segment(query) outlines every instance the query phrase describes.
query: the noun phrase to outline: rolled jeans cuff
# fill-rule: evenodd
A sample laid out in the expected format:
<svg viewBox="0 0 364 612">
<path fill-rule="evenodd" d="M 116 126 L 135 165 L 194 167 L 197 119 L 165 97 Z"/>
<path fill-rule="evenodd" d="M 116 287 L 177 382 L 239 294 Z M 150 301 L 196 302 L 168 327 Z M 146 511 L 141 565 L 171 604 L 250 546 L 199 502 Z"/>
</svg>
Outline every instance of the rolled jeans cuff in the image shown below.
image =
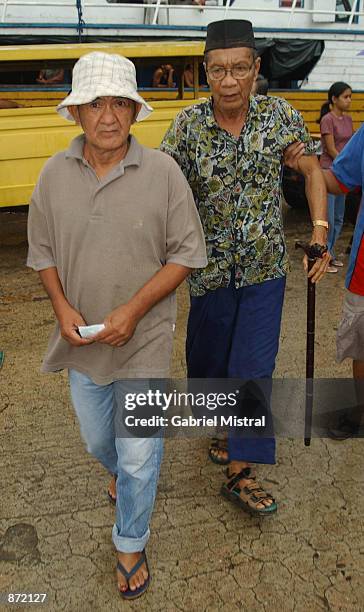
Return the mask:
<svg viewBox="0 0 364 612">
<path fill-rule="evenodd" d="M 116 524 L 114 524 L 112 531 L 112 539 L 114 544 L 117 551 L 127 553 L 131 553 L 140 552 L 144 550 L 148 541 L 150 536 L 150 532 L 149 527 L 143 536 L 139 538 L 128 537 L 120 536 Z"/>
</svg>

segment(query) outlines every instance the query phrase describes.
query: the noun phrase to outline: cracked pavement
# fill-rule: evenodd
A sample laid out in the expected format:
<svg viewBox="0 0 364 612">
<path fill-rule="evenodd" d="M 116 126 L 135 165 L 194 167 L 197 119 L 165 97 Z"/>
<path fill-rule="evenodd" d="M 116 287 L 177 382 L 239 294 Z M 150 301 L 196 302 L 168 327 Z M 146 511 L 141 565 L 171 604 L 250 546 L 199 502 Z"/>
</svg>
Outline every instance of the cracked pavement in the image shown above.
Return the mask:
<svg viewBox="0 0 364 612">
<path fill-rule="evenodd" d="M 265 520 L 250 517 L 218 495 L 224 471 L 207 460 L 207 439 L 167 439 L 147 555 L 153 579 L 147 595 L 132 603 L 123 602 L 116 592 L 115 559 L 111 537 L 114 511 L 106 496 L 108 478 L 103 469 L 84 450 L 69 399 L 65 374 L 41 376 L 39 368 L 53 320 L 52 309 L 35 273 L 25 268 L 26 246 L 26 214 L 21 210 L 11 214 L 0 212 L 0 266 L 1 270 L 0 349 L 5 351 L 5 362 L 0 374 L 1 469 L 0 532 L 0 592 L 47 593 L 46 603 L 32 608 L 59 611 L 108 611 L 132 609 L 169 612 L 176 611 L 318 612 L 322 610 L 353 612 L 364 611 L 363 439 L 335 442 L 328 439 L 313 439 L 310 449 L 304 447 L 302 439 L 279 439 L 276 466 L 261 466 L 257 474 L 278 499 L 278 514 Z M 285 209 L 285 223 L 292 265 L 288 280 L 276 377 L 304 377 L 305 368 L 305 333 L 306 285 L 301 268 L 301 252 L 294 252 L 294 238 L 308 239 L 309 226 L 306 212 Z M 326 277 L 317 291 L 316 377 L 351 377 L 351 363 L 335 363 L 335 332 L 340 319 L 345 271 Z M 179 312 L 172 371 L 175 378 L 185 377 L 184 344 L 188 299 L 185 286 L 179 290 Z M 351 226 L 345 226 L 337 251 L 343 251 L 349 241 Z"/>
</svg>

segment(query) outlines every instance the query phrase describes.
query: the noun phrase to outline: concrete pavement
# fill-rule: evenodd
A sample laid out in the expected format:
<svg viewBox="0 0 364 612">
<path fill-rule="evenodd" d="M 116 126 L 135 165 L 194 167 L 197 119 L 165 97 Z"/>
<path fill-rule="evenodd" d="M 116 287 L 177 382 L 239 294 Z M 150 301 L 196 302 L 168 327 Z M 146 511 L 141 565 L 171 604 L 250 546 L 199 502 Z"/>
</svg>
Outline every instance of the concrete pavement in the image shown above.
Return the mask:
<svg viewBox="0 0 364 612">
<path fill-rule="evenodd" d="M 167 440 L 148 553 L 153 579 L 148 594 L 133 603 L 124 603 L 117 594 L 115 578 L 115 557 L 111 540 L 113 509 L 106 498 L 107 474 L 84 450 L 69 399 L 65 374 L 43 376 L 38 371 L 53 322 L 52 309 L 35 273 L 25 268 L 25 214 L 0 215 L 0 267 L 1 271 L 0 348 L 5 350 L 5 361 L 0 374 L 1 471 L 0 532 L 0 592 L 47 593 L 45 605 L 32 604 L 33 609 L 74 612 L 104 612 L 132 609 L 155 611 L 227 611 L 318 612 L 322 610 L 357 612 L 364 610 L 364 528 L 363 513 L 364 449 L 363 440 L 340 442 L 315 439 L 308 450 L 301 440 L 278 440 L 278 465 L 259 468 L 259 476 L 280 502 L 277 516 L 263 520 L 250 517 L 219 496 L 223 470 L 207 460 L 207 439 Z M 276 372 L 277 377 L 303 377 L 305 369 L 305 282 L 301 269 L 301 254 L 293 250 L 294 239 L 308 237 L 307 215 L 286 210 L 286 227 L 293 268 L 288 280 L 279 357 Z M 324 377 L 350 377 L 350 363 L 335 364 L 335 332 L 339 320 L 344 289 L 344 270 L 329 276 L 319 286 L 317 303 L 316 375 Z M 184 377 L 184 339 L 188 300 L 185 286 L 179 292 L 179 313 L 172 376 Z M 346 227 L 340 240 L 341 251 L 347 244 L 351 227 Z"/>
</svg>

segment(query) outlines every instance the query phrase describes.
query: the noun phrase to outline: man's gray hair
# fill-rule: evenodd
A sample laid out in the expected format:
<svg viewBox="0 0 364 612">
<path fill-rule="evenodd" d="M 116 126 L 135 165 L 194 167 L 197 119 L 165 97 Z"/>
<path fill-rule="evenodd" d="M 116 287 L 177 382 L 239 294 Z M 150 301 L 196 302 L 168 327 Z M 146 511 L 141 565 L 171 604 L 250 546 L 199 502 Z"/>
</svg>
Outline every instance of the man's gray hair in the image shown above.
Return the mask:
<svg viewBox="0 0 364 612">
<path fill-rule="evenodd" d="M 259 56 L 260 58 L 259 52 L 254 48 L 250 48 L 250 49 L 252 53 L 252 58 L 254 62 Z M 209 51 L 207 51 L 204 55 L 204 63 L 207 67 Z M 248 47 L 243 47 L 246 48 Z"/>
</svg>

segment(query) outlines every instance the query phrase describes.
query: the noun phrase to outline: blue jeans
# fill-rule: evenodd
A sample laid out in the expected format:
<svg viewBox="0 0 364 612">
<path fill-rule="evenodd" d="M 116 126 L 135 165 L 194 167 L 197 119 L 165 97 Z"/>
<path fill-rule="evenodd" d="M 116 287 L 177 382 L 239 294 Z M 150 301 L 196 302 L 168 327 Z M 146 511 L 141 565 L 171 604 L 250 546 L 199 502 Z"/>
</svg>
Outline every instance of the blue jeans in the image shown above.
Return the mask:
<svg viewBox="0 0 364 612">
<path fill-rule="evenodd" d="M 116 517 L 112 532 L 112 539 L 117 550 L 128 553 L 142 551 L 145 547 L 150 536 L 149 525 L 155 499 L 163 450 L 163 440 L 159 437 L 144 438 L 124 437 L 115 437 L 115 421 L 116 409 L 123 412 L 125 393 L 146 393 L 149 387 L 148 380 L 119 380 L 107 385 L 97 385 L 87 376 L 75 370 L 69 370 L 69 381 L 72 400 L 80 425 L 81 433 L 88 452 L 98 459 L 103 466 L 111 473 L 117 475 L 116 485 L 117 489 Z"/>
<path fill-rule="evenodd" d="M 201 297 L 192 297 L 187 333 L 186 354 L 189 378 L 214 378 L 265 379 L 262 385 L 266 390 L 266 400 L 270 411 L 270 382 L 275 366 L 275 359 L 278 351 L 281 320 L 286 278 L 283 277 L 258 284 L 236 289 L 233 282 L 227 287 L 209 291 Z M 270 437 L 252 438 L 243 439 L 234 433 L 228 435 L 229 456 L 231 460 L 271 464 L 275 464 L 275 439 Z"/>
<path fill-rule="evenodd" d="M 334 251 L 334 246 L 341 232 L 343 224 L 344 219 L 345 207 L 345 195 L 338 195 L 328 194 L 328 219 L 329 223 L 328 242 L 328 250 L 332 257 L 335 258 Z"/>
</svg>

